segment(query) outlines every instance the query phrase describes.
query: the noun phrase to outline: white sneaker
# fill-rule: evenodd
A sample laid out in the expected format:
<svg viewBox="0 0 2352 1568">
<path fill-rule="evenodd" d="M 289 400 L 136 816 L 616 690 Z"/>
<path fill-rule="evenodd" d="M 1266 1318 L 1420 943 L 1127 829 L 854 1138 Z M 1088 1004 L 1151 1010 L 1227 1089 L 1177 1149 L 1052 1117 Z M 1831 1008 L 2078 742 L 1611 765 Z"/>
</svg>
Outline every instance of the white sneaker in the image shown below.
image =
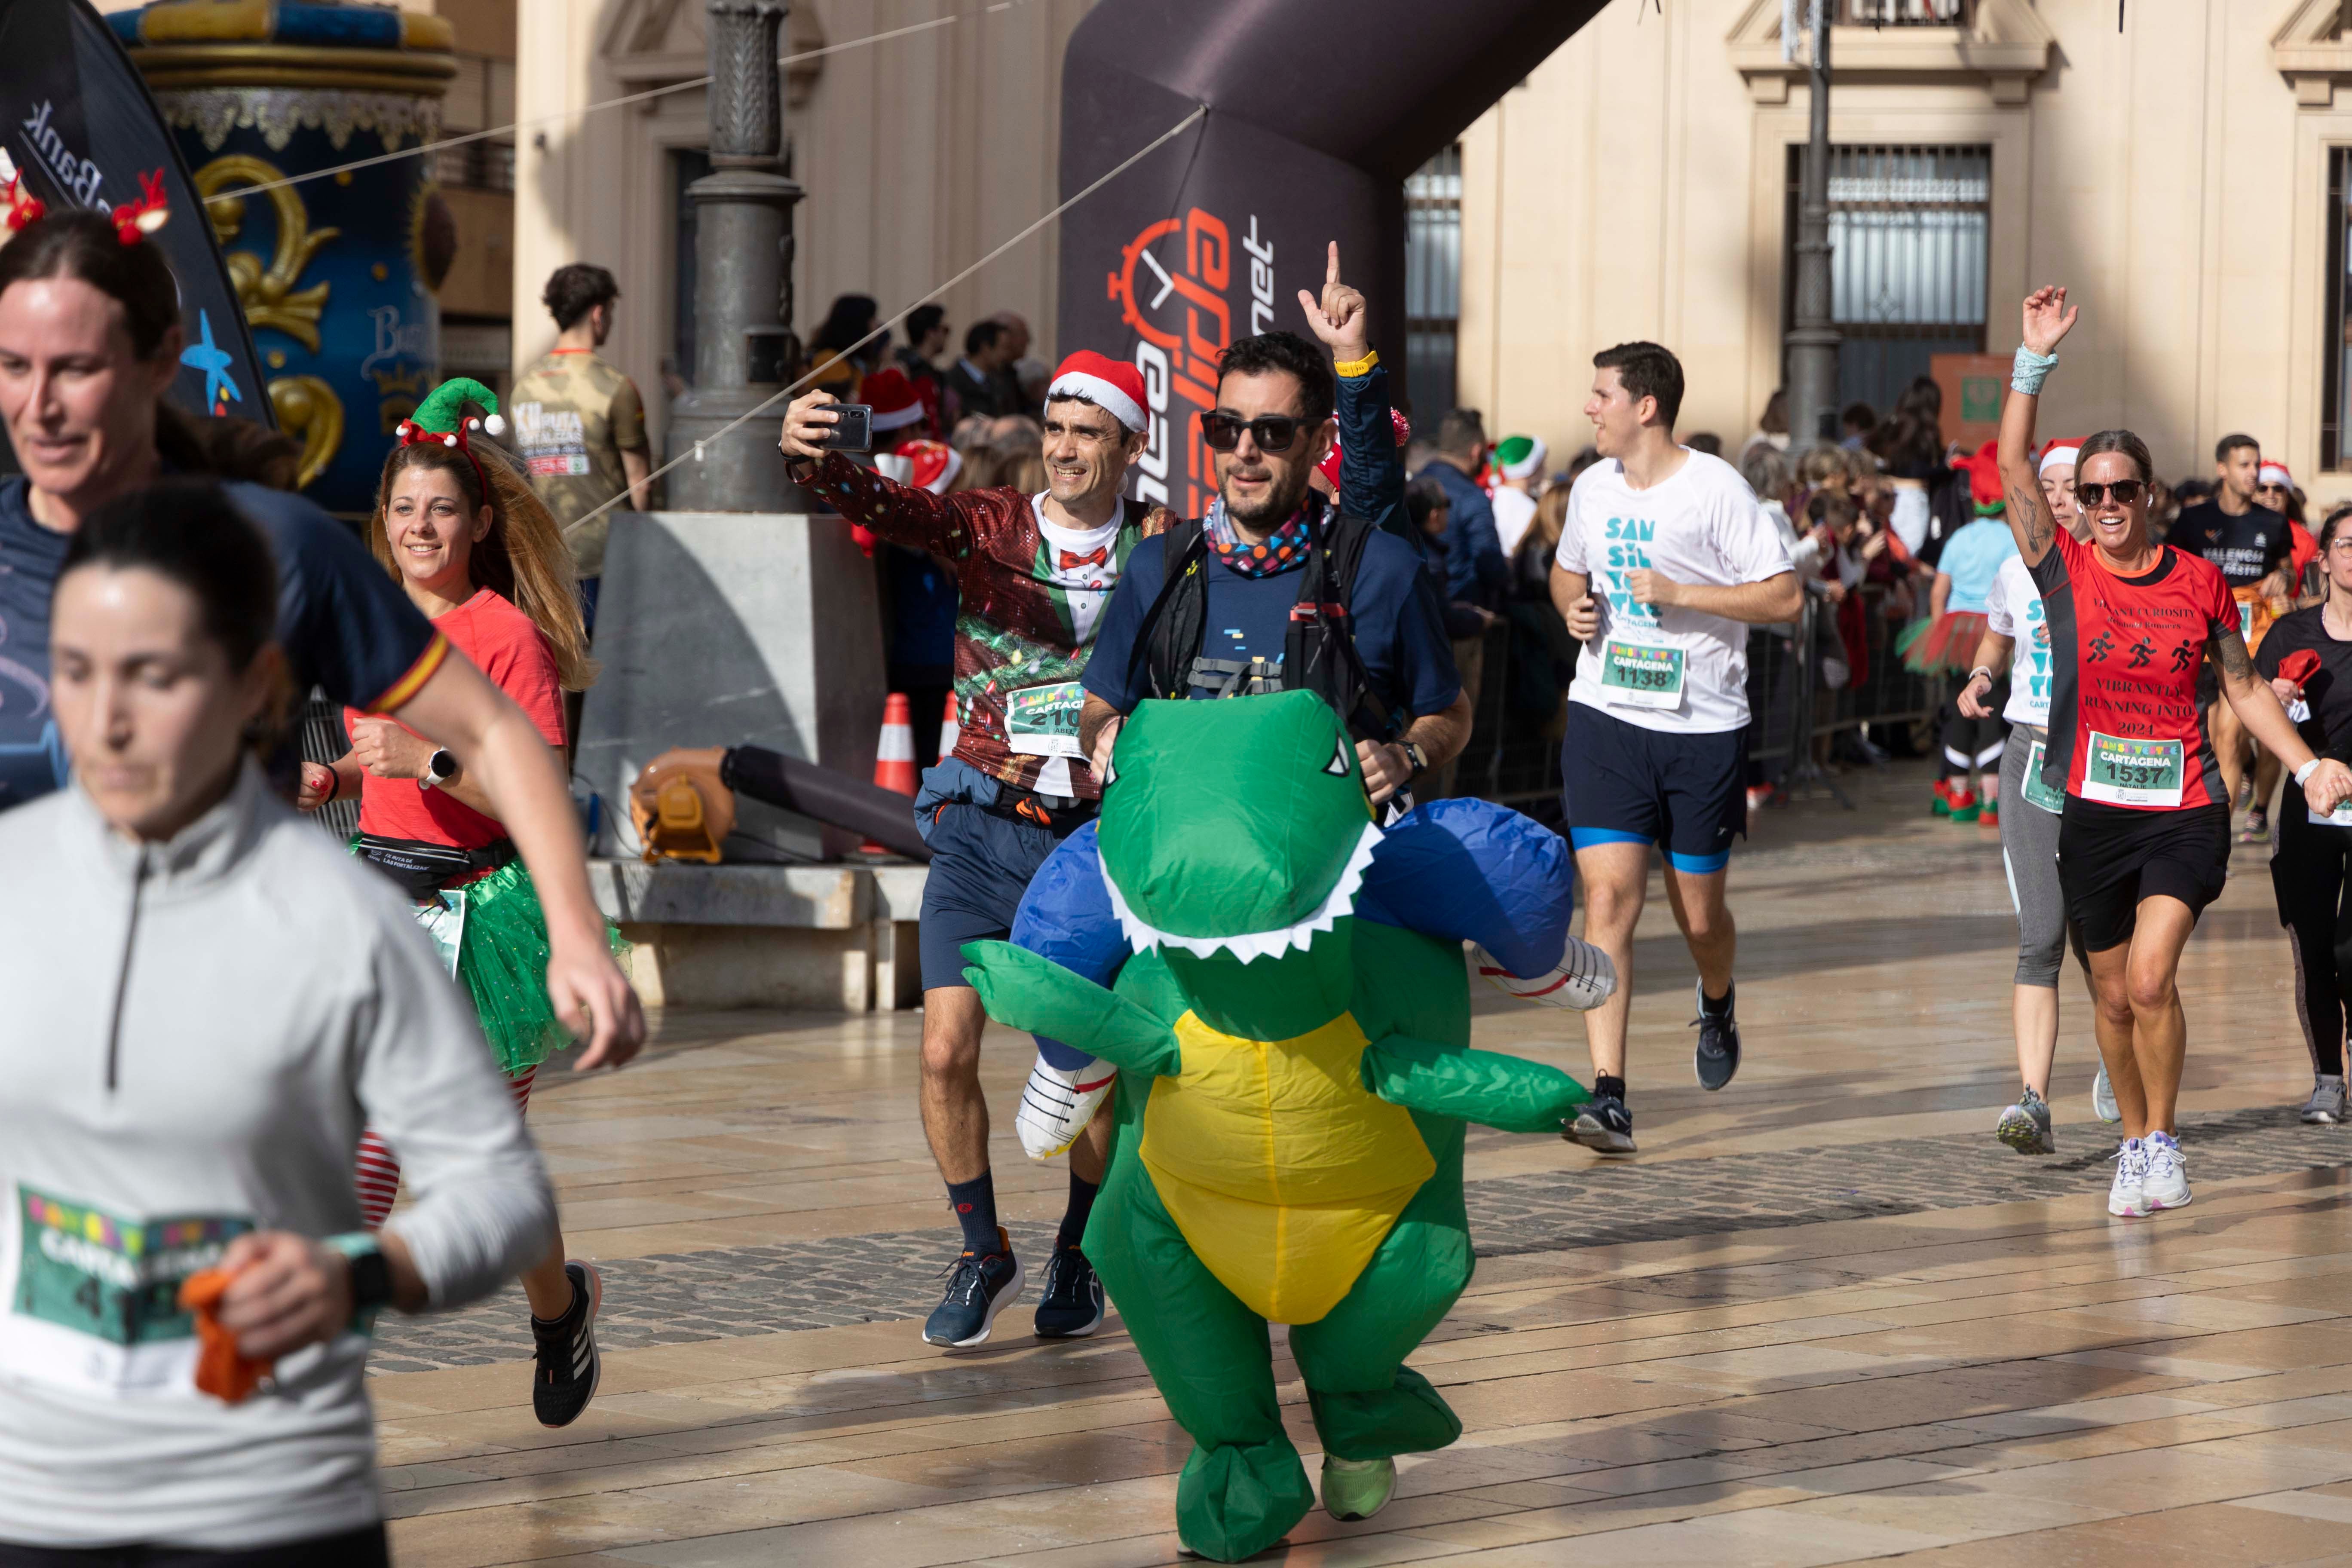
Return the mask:
<svg viewBox="0 0 2352 1568">
<path fill-rule="evenodd" d="M 1531 979 L 1512 974 L 1480 944 L 1471 944 L 1472 962 L 1478 975 L 1517 999 L 1586 1012 L 1603 1005 L 1614 992 L 1617 978 L 1613 963 L 1605 951 L 1570 935 L 1559 963 L 1546 973 Z"/>
<path fill-rule="evenodd" d="M 2101 1121 L 2111 1124 L 2120 1123 L 2121 1117 L 2105 1068 L 2102 1065 L 2099 1069 L 2092 1091 L 2093 1107 L 2095 1117 Z"/>
<path fill-rule="evenodd" d="M 1094 1058 L 1076 1071 L 1052 1067 L 1040 1056 L 1034 1062 L 1014 1121 L 1024 1152 L 1034 1160 L 1045 1160 L 1066 1151 L 1085 1130 L 1115 1086 L 1118 1069 L 1110 1063 Z"/>
<path fill-rule="evenodd" d="M 2143 1142 L 2146 1158 L 2146 1170 L 2141 1185 L 2147 1212 L 2185 1207 L 2193 1201 L 2185 1173 L 2185 1161 L 2176 1140 L 2168 1133 L 2154 1131 Z"/>
<path fill-rule="evenodd" d="M 2123 1140 L 2115 1160 L 2116 1166 L 2108 1201 L 2108 1212 L 2113 1215 L 2122 1217 L 2143 1217 L 2151 1213 L 2143 1186 L 2148 1168 L 2148 1157 L 2141 1139 Z"/>
</svg>

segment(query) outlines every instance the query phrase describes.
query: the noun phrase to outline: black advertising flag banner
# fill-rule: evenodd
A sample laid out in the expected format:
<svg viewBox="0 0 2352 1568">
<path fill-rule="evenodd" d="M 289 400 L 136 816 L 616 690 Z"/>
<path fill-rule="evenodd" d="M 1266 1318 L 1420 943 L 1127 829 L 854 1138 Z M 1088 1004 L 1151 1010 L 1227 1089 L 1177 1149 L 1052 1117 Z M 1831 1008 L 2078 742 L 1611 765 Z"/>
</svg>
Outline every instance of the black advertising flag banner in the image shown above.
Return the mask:
<svg viewBox="0 0 2352 1568">
<path fill-rule="evenodd" d="M 1213 468 L 1199 437 L 1198 415 L 1213 406 L 1217 354 L 1234 339 L 1276 328 L 1305 331 L 1297 292 L 1320 292 L 1328 243 L 1340 244 L 1343 275 L 1368 297 L 1373 346 L 1382 351 L 1394 393 L 1406 400 L 1403 181 L 1601 8 L 1600 0 L 1099 0 L 1073 34 L 1064 61 L 1060 186 L 1065 198 L 1076 194 L 1201 105 L 1207 115 L 1066 215 L 1059 234 L 1058 351 L 1090 349 L 1139 364 L 1154 416 L 1150 446 L 1131 481 L 1139 496 L 1198 518 L 1213 487 Z"/>
<path fill-rule="evenodd" d="M 111 208 L 142 198 L 142 177 L 162 173 L 171 219 L 150 237 L 163 250 L 179 282 L 186 343 L 172 400 L 192 413 L 229 414 L 266 425 L 275 424 L 245 321 L 202 205 L 146 86 L 114 34 L 86 0 L 0 0 L 0 140 L 29 190 L 53 212 L 69 207 Z"/>
</svg>

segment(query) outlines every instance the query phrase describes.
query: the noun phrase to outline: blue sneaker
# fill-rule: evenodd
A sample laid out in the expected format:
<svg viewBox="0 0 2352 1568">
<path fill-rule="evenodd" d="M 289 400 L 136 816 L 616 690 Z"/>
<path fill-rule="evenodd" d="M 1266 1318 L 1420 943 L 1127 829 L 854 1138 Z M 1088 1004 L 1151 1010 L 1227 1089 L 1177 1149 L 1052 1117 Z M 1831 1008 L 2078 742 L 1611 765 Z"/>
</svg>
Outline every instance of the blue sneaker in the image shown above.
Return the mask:
<svg viewBox="0 0 2352 1568">
<path fill-rule="evenodd" d="M 963 1252 L 947 1271 L 948 1284 L 943 1299 L 926 1321 L 922 1336 L 928 1343 L 963 1349 L 984 1342 L 990 1336 L 994 1317 L 1021 1295 L 1024 1275 L 1010 1247 L 1009 1237 L 1001 1226 L 998 1231 L 999 1249 L 982 1256 Z"/>
<path fill-rule="evenodd" d="M 1042 1283 L 1043 1298 L 1034 1314 L 1034 1333 L 1040 1339 L 1084 1338 L 1092 1335 L 1103 1322 L 1106 1312 L 1105 1290 L 1091 1266 L 1078 1247 L 1057 1247 L 1051 1255 Z"/>
</svg>

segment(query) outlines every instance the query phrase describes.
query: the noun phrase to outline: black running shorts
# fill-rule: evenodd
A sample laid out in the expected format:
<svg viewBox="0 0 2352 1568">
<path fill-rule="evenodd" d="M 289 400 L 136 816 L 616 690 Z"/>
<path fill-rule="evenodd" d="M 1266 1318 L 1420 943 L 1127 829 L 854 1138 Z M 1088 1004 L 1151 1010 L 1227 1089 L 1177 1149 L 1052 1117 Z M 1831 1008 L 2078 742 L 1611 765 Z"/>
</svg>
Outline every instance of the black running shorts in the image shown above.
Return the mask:
<svg viewBox="0 0 2352 1568">
<path fill-rule="evenodd" d="M 2070 917 L 2086 951 L 2098 953 L 2126 942 L 2135 930 L 2138 903 L 2158 894 L 2178 899 L 2196 916 L 2223 890 L 2231 849 L 2229 809 L 2220 803 L 2167 810 L 2136 809 L 2069 795 L 2064 802 L 2058 843 L 2058 870 Z"/>
</svg>

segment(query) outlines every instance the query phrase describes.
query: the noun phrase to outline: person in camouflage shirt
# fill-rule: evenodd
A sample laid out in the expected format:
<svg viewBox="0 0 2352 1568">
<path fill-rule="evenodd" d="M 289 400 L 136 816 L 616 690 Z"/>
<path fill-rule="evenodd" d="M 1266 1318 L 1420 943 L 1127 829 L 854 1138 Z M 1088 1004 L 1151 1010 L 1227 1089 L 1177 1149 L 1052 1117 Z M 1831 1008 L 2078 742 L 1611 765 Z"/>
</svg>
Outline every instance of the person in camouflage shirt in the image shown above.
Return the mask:
<svg viewBox="0 0 2352 1568">
<path fill-rule="evenodd" d="M 995 1313 L 1020 1293 L 1024 1276 L 998 1219 L 987 1151 L 989 1113 L 977 1072 L 984 1015 L 977 993 L 963 982 L 963 943 L 1006 937 L 1031 876 L 1066 836 L 1093 816 L 1102 792 L 1078 745 L 1079 680 L 1104 608 L 1135 545 L 1171 521 L 1169 512 L 1122 497 L 1127 469 L 1146 448 L 1150 416 L 1138 368 L 1085 351 L 1066 359 L 1051 384 L 1044 414 L 1047 491 L 1032 497 L 1008 487 L 937 494 L 894 483 L 824 447 L 834 397 L 814 391 L 790 405 L 780 440 L 794 479 L 821 501 L 888 542 L 937 554 L 955 569 L 962 603 L 954 645 L 961 733 L 953 752 L 924 774 L 916 816 L 932 853 L 919 927 L 925 995 L 921 1094 L 926 1131 L 964 1237 L 943 1300 L 924 1327 L 927 1342 L 961 1347 L 987 1340 Z M 1108 1155 L 1108 1121 L 1102 1118 L 1071 1149 L 1070 1201 L 1045 1273 L 1035 1327 L 1040 1338 L 1084 1337 L 1102 1322 L 1104 1294 L 1078 1245 Z"/>
<path fill-rule="evenodd" d="M 611 511 L 599 510 L 626 493 L 625 506 L 641 511 L 650 505 L 650 462 L 642 399 L 632 379 L 596 353 L 609 335 L 618 289 L 611 273 L 601 267 L 572 263 L 552 274 L 542 297 L 561 332 L 555 346 L 519 379 L 506 400 L 515 442 L 524 458 L 535 491 L 554 515 L 573 553 L 587 622 L 592 629 Z"/>
</svg>

